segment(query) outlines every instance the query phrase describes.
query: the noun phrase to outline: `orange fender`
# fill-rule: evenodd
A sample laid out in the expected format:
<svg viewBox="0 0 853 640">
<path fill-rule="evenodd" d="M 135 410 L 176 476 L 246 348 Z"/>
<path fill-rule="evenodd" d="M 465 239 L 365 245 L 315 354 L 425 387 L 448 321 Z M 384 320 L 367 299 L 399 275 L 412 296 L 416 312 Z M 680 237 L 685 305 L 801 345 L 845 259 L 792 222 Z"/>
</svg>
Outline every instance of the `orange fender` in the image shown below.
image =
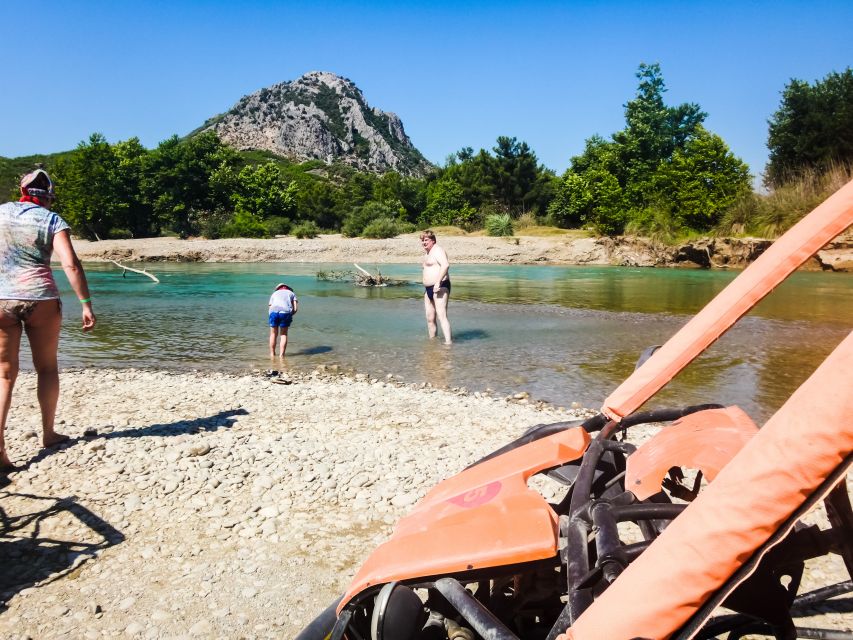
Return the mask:
<svg viewBox="0 0 853 640">
<path fill-rule="evenodd" d="M 676 465 L 694 469 L 700 469 L 709 482 L 713 480 L 719 472 L 729 461 L 752 437 L 758 430 L 756 425 L 740 408 L 734 406 L 723 409 L 714 409 L 697 412 L 680 419 L 660 431 L 627 459 L 625 487 L 636 495 L 639 500 L 644 500 L 660 491 L 662 482 L 668 470 Z"/>
</svg>

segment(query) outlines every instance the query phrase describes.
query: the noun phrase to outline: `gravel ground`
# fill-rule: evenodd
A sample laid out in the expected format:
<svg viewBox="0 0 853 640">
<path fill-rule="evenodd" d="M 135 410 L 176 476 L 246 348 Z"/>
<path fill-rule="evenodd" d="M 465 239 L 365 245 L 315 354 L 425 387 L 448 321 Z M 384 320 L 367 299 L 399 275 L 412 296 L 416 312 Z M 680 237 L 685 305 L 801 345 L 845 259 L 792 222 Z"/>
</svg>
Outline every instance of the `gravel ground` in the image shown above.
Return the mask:
<svg viewBox="0 0 853 640">
<path fill-rule="evenodd" d="M 63 373 L 58 429 L 73 437 L 71 443 L 55 451 L 40 451 L 34 374 L 20 375 L 6 436 L 12 460 L 23 467 L 0 482 L 0 638 L 290 638 L 343 589 L 367 553 L 390 533 L 391 525 L 436 483 L 535 424 L 581 417 L 586 412 L 539 405 L 524 398 L 495 398 L 463 391 L 410 387 L 388 380 L 331 376 L 321 372 L 289 379 L 290 384 L 260 374 L 240 376 L 129 370 L 75 370 Z M 835 557 L 811 566 L 807 580 L 817 584 L 844 571 Z M 849 614 L 829 611 L 819 617 L 837 627 L 850 627 Z"/>
</svg>

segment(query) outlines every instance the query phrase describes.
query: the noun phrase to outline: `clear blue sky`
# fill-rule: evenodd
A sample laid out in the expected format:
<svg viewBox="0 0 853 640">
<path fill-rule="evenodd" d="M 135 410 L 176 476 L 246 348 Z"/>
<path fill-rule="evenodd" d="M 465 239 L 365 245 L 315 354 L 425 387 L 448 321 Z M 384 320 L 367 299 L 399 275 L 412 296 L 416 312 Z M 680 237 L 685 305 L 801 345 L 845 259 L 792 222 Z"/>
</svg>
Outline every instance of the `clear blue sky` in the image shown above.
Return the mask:
<svg viewBox="0 0 853 640">
<path fill-rule="evenodd" d="M 667 103 L 696 102 L 709 114 L 706 124 L 758 173 L 766 163 L 767 120 L 778 107 L 781 89 L 792 78 L 814 81 L 853 64 L 853 2 L 652 2 L 369 2 L 264 2 L 259 0 L 42 2 L 0 2 L 5 78 L 0 105 L 0 155 L 10 157 L 71 149 L 97 130 L 113 142 L 136 136 L 149 148 L 173 134 L 184 135 L 211 116 L 229 109 L 241 96 L 316 69 L 347 76 L 359 86 L 372 106 L 399 114 L 413 143 L 435 164 L 464 146 L 491 148 L 499 134 L 525 139 L 545 165 L 561 173 L 591 134 L 609 135 L 624 126 L 623 104 L 634 95 L 639 62 L 660 62 L 668 89 Z"/>
</svg>

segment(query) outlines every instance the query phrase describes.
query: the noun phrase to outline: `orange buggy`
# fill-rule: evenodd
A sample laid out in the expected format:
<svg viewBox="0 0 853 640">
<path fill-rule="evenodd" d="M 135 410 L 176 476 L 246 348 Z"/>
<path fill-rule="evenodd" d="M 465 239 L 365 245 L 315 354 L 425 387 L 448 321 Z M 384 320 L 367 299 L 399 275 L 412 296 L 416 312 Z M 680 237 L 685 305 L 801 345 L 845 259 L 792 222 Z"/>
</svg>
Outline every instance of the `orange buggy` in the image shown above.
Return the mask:
<svg viewBox="0 0 853 640">
<path fill-rule="evenodd" d="M 852 332 L 760 430 L 739 408 L 714 405 L 637 412 L 653 395 L 811 255 L 853 223 L 853 181 L 786 233 L 660 349 L 645 354 L 634 373 L 606 399 L 600 414 L 583 422 L 541 425 L 432 489 L 368 558 L 345 593 L 301 633 L 297 640 L 517 640 L 626 640 L 644 638 L 740 638 L 748 634 L 784 639 L 853 640 L 852 631 L 796 627 L 796 613 L 832 598 L 838 607 L 853 613 L 853 601 L 836 599 L 853 591 L 851 579 L 800 594 L 805 561 L 831 553 L 839 554 L 853 577 L 853 514 L 845 480 L 853 458 L 853 336 Z M 535 474 L 544 474 L 565 486 L 565 497 L 551 505 L 527 485 Z M 640 447 L 618 437 L 633 425 L 668 424 Z M 804 524 L 801 517 L 822 500 L 830 522 L 827 528 Z M 619 524 L 630 522 L 641 534 L 637 540 L 625 540 Z M 685 483 L 683 468 L 699 470 L 692 487 Z"/>
</svg>

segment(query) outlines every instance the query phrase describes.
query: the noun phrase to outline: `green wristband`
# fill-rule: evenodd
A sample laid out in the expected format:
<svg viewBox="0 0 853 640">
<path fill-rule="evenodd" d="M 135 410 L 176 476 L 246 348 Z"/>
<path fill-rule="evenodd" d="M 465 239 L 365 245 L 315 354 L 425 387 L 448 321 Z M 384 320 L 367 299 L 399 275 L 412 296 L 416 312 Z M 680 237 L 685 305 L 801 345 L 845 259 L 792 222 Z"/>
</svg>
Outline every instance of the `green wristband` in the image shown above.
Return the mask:
<svg viewBox="0 0 853 640">
<path fill-rule="evenodd" d="M 80 299 L 81 304 L 82 303 L 90 303 L 91 301 L 91 297 L 88 298 L 82 299 Z"/>
</svg>

